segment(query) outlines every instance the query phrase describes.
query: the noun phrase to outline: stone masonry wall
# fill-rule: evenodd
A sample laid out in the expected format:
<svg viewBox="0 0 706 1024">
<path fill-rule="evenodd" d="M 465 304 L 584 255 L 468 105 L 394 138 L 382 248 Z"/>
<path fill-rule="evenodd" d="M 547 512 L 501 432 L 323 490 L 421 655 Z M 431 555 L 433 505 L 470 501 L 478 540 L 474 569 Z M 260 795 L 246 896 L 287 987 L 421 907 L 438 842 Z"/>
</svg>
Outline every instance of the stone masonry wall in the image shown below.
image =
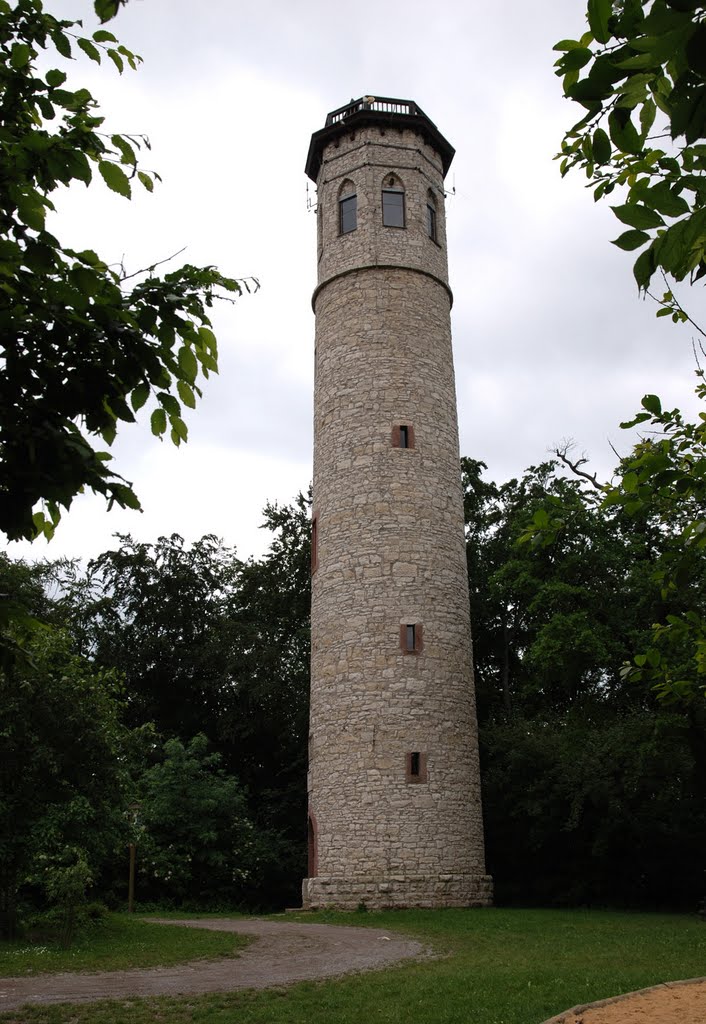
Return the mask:
<svg viewBox="0 0 706 1024">
<path fill-rule="evenodd" d="M 438 156 L 412 132 L 369 129 L 326 149 L 319 184 L 321 230 L 320 283 L 315 296 L 316 342 L 314 509 L 317 521 L 317 566 L 312 579 L 312 670 L 309 791 L 316 836 L 318 872 L 302 886 L 305 906 L 458 906 L 489 903 L 491 888 L 485 871 L 456 409 L 446 267 L 441 165 Z M 404 184 L 407 217 L 405 229 L 383 227 L 380 206 L 382 181 L 392 171 Z M 338 198 L 341 181 L 353 180 L 358 198 L 358 227 L 347 235 L 339 235 Z M 422 649 L 409 653 L 401 649 L 400 626 L 421 625 Z M 428 188 L 435 188 L 439 245 L 425 232 Z M 393 430 L 401 424 L 413 427 L 413 448 L 393 447 Z M 424 758 L 423 778 L 410 778 L 408 758 L 415 751 Z"/>
</svg>

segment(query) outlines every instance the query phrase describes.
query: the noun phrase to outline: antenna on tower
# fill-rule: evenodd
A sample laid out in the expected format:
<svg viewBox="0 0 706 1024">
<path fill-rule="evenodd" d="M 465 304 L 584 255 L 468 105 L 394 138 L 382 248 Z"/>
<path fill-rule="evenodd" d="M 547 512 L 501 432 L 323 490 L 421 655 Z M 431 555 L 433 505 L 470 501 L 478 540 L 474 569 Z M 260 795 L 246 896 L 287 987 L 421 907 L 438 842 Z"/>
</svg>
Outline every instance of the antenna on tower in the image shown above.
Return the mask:
<svg viewBox="0 0 706 1024">
<path fill-rule="evenodd" d="M 445 198 L 449 196 L 456 196 L 455 174 L 454 172 L 452 180 L 452 188 L 449 190 L 445 190 L 444 193 Z"/>
<path fill-rule="evenodd" d="M 312 198 L 310 194 L 309 183 L 307 179 L 306 186 L 306 204 L 307 212 L 317 212 L 318 203 L 316 198 Z"/>
</svg>

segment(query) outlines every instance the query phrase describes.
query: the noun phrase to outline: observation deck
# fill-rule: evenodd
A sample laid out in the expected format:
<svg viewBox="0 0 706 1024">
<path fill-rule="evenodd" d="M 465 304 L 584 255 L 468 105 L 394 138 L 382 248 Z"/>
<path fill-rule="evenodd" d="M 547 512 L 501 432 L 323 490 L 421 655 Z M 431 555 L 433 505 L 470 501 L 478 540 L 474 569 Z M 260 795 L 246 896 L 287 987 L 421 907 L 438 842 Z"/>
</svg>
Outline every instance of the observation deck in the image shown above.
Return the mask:
<svg viewBox="0 0 706 1024">
<path fill-rule="evenodd" d="M 326 145 L 347 133 L 371 125 L 377 125 L 383 128 L 407 128 L 418 132 L 440 155 L 445 176 L 456 152 L 430 119 L 414 101 L 387 97 L 364 96 L 356 100 L 351 100 L 348 104 L 329 113 L 326 118 L 325 127 L 312 135 L 305 168 L 306 175 L 316 183 L 321 165 L 323 151 Z"/>
</svg>

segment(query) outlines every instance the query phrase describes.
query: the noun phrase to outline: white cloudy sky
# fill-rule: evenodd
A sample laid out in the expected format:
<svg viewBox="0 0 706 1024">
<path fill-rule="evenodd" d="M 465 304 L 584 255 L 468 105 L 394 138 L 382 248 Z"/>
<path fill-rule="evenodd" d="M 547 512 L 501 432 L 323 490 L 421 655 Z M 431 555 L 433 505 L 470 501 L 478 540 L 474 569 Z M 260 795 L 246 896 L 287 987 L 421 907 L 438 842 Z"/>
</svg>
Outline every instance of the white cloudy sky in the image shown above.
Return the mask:
<svg viewBox="0 0 706 1024">
<path fill-rule="evenodd" d="M 117 469 L 135 484 L 145 512 L 107 512 L 99 498 L 78 498 L 47 551 L 42 541 L 30 553 L 90 557 L 109 547 L 116 530 L 147 540 L 176 531 L 191 540 L 214 531 L 245 556 L 260 553 L 269 538 L 259 528 L 264 501 L 287 500 L 310 483 L 314 324 L 309 300 L 315 283 L 315 221 L 308 209 L 304 165 L 310 134 L 322 126 L 327 112 L 363 94 L 415 99 L 457 149 L 447 183 L 456 192 L 447 203 L 454 336 L 462 453 L 488 462 L 489 476 L 499 482 L 544 459 L 549 446 L 571 436 L 603 475 L 615 463 L 608 441 L 623 449 L 628 441 L 617 424 L 635 409 L 645 391 L 658 391 L 667 403 L 687 405 L 693 382 L 690 330 L 654 318 L 654 307 L 638 300 L 631 276 L 632 258 L 608 244 L 621 230 L 606 204 L 596 206 L 580 179 L 561 181 L 554 157 L 564 129 L 578 118 L 553 73 L 552 45 L 559 38 L 581 34 L 585 7 L 579 0 L 408 1 L 360 0 L 353 6 L 318 0 L 261 0 L 254 4 L 215 0 L 133 0 L 109 27 L 145 60 L 137 74 L 75 61 L 76 74 L 99 98 L 111 130 L 149 134 L 153 149 L 144 161 L 165 179 L 153 196 L 140 195 L 130 203 L 98 184 L 65 195 L 54 229 L 66 244 L 96 248 L 104 258 L 137 269 L 182 248 L 189 263 L 214 263 L 231 276 L 257 276 L 261 291 L 215 313 L 220 348 L 221 376 L 208 384 L 202 406 L 189 418 L 190 442 L 178 451 L 151 438 L 147 425 L 127 427 L 115 447 Z M 94 28 L 90 0 L 45 0 L 49 10 Z M 11 554 L 28 554 L 28 545 L 10 545 Z M 698 296 L 691 295 L 688 308 L 698 315 Z"/>
</svg>

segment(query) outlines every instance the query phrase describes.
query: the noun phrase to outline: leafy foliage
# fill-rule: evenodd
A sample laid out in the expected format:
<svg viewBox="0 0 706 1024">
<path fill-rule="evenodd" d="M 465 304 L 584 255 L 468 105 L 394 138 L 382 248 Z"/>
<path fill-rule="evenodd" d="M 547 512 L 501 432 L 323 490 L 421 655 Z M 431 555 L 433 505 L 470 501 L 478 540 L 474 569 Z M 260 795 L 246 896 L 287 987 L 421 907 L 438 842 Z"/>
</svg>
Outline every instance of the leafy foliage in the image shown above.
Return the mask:
<svg viewBox="0 0 706 1024">
<path fill-rule="evenodd" d="M 200 734 L 185 745 L 178 739 L 169 740 L 164 744 L 163 759 L 146 772 L 141 781 L 141 805 L 139 815 L 142 833 L 139 844 L 142 898 L 205 901 L 228 903 L 238 902 L 250 874 L 257 869 L 257 836 L 248 816 L 246 800 L 237 779 L 226 774 L 220 767 L 221 755 L 208 753 L 208 740 Z"/>
<path fill-rule="evenodd" d="M 557 74 L 563 78 L 564 94 L 587 111 L 566 135 L 560 155 L 562 175 L 577 166 L 583 168 L 593 187 L 596 200 L 611 194 L 618 185 L 626 187 L 626 200 L 612 209 L 626 229 L 614 242 L 626 251 L 642 249 L 633 269 L 639 288 L 646 289 L 658 269 L 678 280 L 698 280 L 706 274 L 706 143 L 706 22 L 705 0 L 587 0 L 588 30 L 579 40 L 565 39 L 554 46 L 562 54 L 556 62 Z"/>
<path fill-rule="evenodd" d="M 604 507 L 602 489 L 558 476 L 556 463 L 530 468 L 521 478 L 499 486 L 482 479 L 483 464 L 463 459 L 467 523 L 467 539 L 488 866 L 495 879 L 497 900 L 576 905 L 695 906 L 702 893 L 702 848 L 706 825 L 706 712 L 700 703 L 676 711 L 657 704 L 638 678 L 621 670 L 631 653 L 650 643 L 650 623 L 695 603 L 702 606 L 706 591 L 706 562 L 700 554 L 689 568 L 690 592 L 661 593 L 652 579 L 659 564 L 681 557 L 680 523 L 656 515 L 653 505 L 628 511 L 619 504 Z M 673 634 L 671 654 L 675 664 L 689 662 L 690 638 Z M 517 544 L 523 534 L 539 543 Z M 679 863 L 679 871 L 665 870 L 665 865 Z"/>
<path fill-rule="evenodd" d="M 52 195 L 62 186 L 92 183 L 96 170 L 109 189 L 129 200 L 135 182 L 151 192 L 159 175 L 138 166 L 138 152 L 150 144 L 144 137 L 105 133 L 95 100 L 86 88 L 68 89 L 66 72 L 50 63 L 69 61 L 77 48 L 98 64 L 106 57 L 121 74 L 125 66 L 135 69 L 140 59 L 103 28 L 89 38 L 75 34 L 81 23 L 58 19 L 44 10 L 41 0 L 0 1 L 0 157 L 3 167 L 0 190 L 0 528 L 10 539 L 52 535 L 61 513 L 84 486 L 105 495 L 111 504 L 139 509 L 139 500 L 129 484 L 108 466 L 112 457 L 102 446 L 112 445 L 119 423 L 135 422 L 135 413 L 152 398 L 151 429 L 158 436 L 168 434 L 177 447 L 188 438 L 182 407 L 193 408 L 201 392 L 201 380 L 218 371 L 216 342 L 207 313 L 216 297 L 240 294 L 242 284 L 212 268 L 187 265 L 160 278 L 153 267 L 133 275 L 113 267 L 92 250 L 66 249 L 47 227 L 47 216 L 55 209 Z M 101 0 L 95 6 L 105 21 L 117 11 L 118 0 Z"/>
<path fill-rule="evenodd" d="M 3 708 L 3 723 L 0 732 L 0 866 L 0 931 L 13 932 L 16 894 L 21 883 L 32 875 L 41 887 L 56 875 L 57 861 L 68 847 L 78 851 L 76 862 L 98 865 L 109 855 L 122 830 L 123 772 L 119 757 L 122 729 L 119 723 L 115 670 L 99 671 L 72 652 L 70 636 L 60 629 L 37 625 L 24 640 L 29 661 L 0 670 L 0 702 Z"/>
</svg>

